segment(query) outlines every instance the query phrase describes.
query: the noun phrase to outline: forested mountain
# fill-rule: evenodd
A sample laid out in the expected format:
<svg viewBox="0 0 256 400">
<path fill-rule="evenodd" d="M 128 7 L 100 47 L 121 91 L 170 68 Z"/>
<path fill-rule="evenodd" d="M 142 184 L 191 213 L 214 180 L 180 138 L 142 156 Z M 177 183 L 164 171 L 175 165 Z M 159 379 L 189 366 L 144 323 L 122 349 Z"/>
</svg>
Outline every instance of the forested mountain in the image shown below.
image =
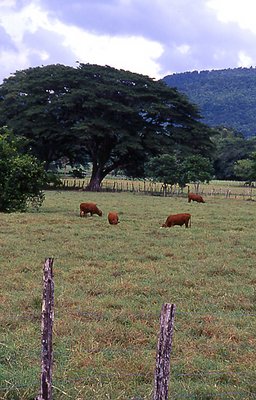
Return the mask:
<svg viewBox="0 0 256 400">
<path fill-rule="evenodd" d="M 182 93 L 186 94 L 189 100 L 198 106 L 203 118 L 203 122 L 211 126 L 224 126 L 235 130 L 241 133 L 246 137 L 256 136 L 256 68 L 241 68 L 205 71 L 198 72 L 198 71 L 171 74 L 162 79 L 170 86 L 175 87 Z"/>
</svg>

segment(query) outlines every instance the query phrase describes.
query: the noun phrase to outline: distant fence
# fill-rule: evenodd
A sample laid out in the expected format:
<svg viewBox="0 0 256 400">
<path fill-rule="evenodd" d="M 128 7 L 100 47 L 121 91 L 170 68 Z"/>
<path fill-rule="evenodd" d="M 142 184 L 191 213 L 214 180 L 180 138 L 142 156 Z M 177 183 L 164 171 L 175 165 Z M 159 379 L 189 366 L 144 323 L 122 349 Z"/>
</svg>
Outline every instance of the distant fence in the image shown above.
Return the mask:
<svg viewBox="0 0 256 400">
<path fill-rule="evenodd" d="M 103 180 L 101 186 L 100 191 L 105 192 L 128 192 L 145 194 L 152 195 L 157 195 L 161 196 L 169 194 L 182 194 L 187 192 L 187 189 L 179 188 L 179 186 L 173 185 L 174 186 L 169 185 L 165 186 L 160 183 L 156 182 L 144 181 L 120 180 Z M 62 188 L 68 190 L 85 190 L 90 180 L 64 179 L 62 181 L 63 185 Z"/>
<path fill-rule="evenodd" d="M 120 180 L 113 180 L 103 180 L 100 191 L 105 192 L 119 193 L 124 192 L 130 192 L 136 194 L 141 194 L 154 196 L 179 197 L 186 197 L 188 192 L 188 187 L 181 188 L 177 185 L 164 185 L 158 182 L 144 181 Z M 256 201 L 256 187 L 247 187 L 249 186 L 239 187 L 235 190 L 228 188 L 214 187 L 208 188 L 202 185 L 199 190 L 198 193 L 204 196 L 209 197 L 237 198 L 239 199 Z M 63 179 L 61 190 L 76 190 L 85 191 L 90 179 Z M 193 185 L 189 185 L 192 187 L 190 189 L 193 193 Z"/>
<path fill-rule="evenodd" d="M 95 373 L 89 376 L 84 375 L 71 378 L 67 378 L 63 381 L 57 380 L 55 386 L 52 381 L 53 363 L 53 356 L 52 339 L 54 316 L 54 293 L 53 270 L 53 258 L 45 259 L 43 274 L 43 287 L 41 335 L 41 378 L 40 393 L 34 400 L 52 400 L 52 392 L 56 385 L 66 384 L 70 387 L 71 382 L 84 382 L 90 379 L 103 378 L 114 379 L 124 377 L 143 376 L 143 374 L 115 372 L 111 373 Z M 147 400 L 168 400 L 169 381 L 171 376 L 170 371 L 170 358 L 172 347 L 172 339 L 174 331 L 174 316 L 176 308 L 174 304 L 165 303 L 162 308 L 160 318 L 160 329 L 156 353 L 156 360 L 153 397 Z M 176 374 L 171 375 L 183 380 L 187 378 L 195 379 L 197 377 L 203 378 L 217 376 L 238 376 L 249 377 L 251 381 L 256 381 L 256 374 L 252 372 L 219 371 L 209 371 L 203 370 Z M 29 385 L 16 383 L 11 379 L 7 381 L 5 386 L 0 386 L 0 399 L 6 399 L 19 398 L 14 394 L 32 387 L 35 388 L 39 385 L 37 381 Z M 256 399 L 256 393 L 242 389 L 232 392 L 208 393 L 205 398 L 226 398 L 236 396 L 236 398 L 252 399 Z M 90 311 L 71 313 L 82 318 L 91 319 L 99 321 L 109 317 L 107 314 Z M 192 398 L 194 393 L 182 393 L 178 395 L 172 393 L 169 398 L 174 399 Z M 133 349 L 125 349 L 99 348 L 97 352 L 129 352 Z M 256 317 L 254 313 L 235 312 L 234 317 Z M 178 312 L 177 314 L 185 314 L 202 315 L 206 313 L 194 312 Z M 151 319 L 157 315 L 138 314 L 144 318 L 147 317 Z M 84 349 L 85 353 L 95 353 L 95 348 L 93 349 Z M 146 398 L 136 396 L 129 400 L 145 400 Z M 34 319 L 35 315 L 27 315 L 28 319 Z M 21 315 L 22 320 L 26 320 L 26 315 Z M 1 393 L 4 394 L 2 398 Z"/>
</svg>

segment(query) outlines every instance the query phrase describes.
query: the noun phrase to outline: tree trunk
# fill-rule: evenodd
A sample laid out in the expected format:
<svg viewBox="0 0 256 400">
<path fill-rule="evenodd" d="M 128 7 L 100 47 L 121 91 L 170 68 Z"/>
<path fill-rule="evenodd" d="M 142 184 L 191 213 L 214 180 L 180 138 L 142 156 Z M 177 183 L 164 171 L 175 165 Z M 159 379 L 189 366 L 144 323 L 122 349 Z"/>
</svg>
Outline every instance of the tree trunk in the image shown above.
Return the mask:
<svg viewBox="0 0 256 400">
<path fill-rule="evenodd" d="M 104 177 L 103 173 L 101 172 L 99 168 L 98 169 L 94 168 L 93 169 L 89 184 L 87 185 L 85 190 L 88 191 L 100 191 L 101 189 L 101 183 Z"/>
<path fill-rule="evenodd" d="M 101 184 L 106 175 L 111 172 L 118 168 L 123 167 L 126 165 L 124 163 L 122 164 L 118 162 L 114 163 L 113 164 L 106 167 L 103 162 L 102 164 L 95 162 L 93 165 L 92 172 L 89 184 L 86 186 L 85 190 L 88 191 L 100 191 L 101 189 Z"/>
</svg>

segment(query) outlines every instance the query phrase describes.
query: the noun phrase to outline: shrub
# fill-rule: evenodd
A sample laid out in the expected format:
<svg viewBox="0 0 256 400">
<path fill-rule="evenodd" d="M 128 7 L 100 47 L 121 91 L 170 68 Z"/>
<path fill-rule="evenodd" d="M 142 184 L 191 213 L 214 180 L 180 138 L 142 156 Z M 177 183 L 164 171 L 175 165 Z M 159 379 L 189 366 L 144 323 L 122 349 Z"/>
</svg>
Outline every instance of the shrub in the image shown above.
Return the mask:
<svg viewBox="0 0 256 400">
<path fill-rule="evenodd" d="M 12 135 L 14 134 L 6 127 L 0 128 L 0 212 L 26 211 L 29 204 L 31 204 L 38 209 L 42 204 L 44 197 L 42 190 L 46 180 L 46 174 L 44 170 L 44 166 L 32 155 L 23 153 L 22 148 L 23 141 L 22 138 Z"/>
</svg>

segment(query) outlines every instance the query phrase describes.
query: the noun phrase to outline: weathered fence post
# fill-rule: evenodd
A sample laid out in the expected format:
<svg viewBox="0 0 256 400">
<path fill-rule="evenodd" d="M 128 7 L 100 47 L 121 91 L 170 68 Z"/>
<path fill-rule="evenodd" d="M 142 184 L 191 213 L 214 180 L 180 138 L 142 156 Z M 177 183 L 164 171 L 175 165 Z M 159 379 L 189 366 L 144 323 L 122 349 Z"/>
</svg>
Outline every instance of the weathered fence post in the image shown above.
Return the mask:
<svg viewBox="0 0 256 400">
<path fill-rule="evenodd" d="M 37 398 L 37 400 L 52 400 L 52 375 L 53 361 L 52 340 L 52 336 L 54 316 L 54 292 L 53 269 L 53 258 L 49 258 L 45 260 L 43 272 L 43 288 L 42 311 L 41 339 L 41 385 L 40 394 Z"/>
<path fill-rule="evenodd" d="M 170 372 L 170 357 L 172 346 L 172 339 L 174 328 L 174 316 L 176 307 L 175 304 L 171 304 L 165 303 L 162 307 L 160 319 L 160 331 L 158 340 L 156 360 L 155 376 L 154 385 L 154 395 L 153 400 L 168 400 L 168 388 Z"/>
</svg>

